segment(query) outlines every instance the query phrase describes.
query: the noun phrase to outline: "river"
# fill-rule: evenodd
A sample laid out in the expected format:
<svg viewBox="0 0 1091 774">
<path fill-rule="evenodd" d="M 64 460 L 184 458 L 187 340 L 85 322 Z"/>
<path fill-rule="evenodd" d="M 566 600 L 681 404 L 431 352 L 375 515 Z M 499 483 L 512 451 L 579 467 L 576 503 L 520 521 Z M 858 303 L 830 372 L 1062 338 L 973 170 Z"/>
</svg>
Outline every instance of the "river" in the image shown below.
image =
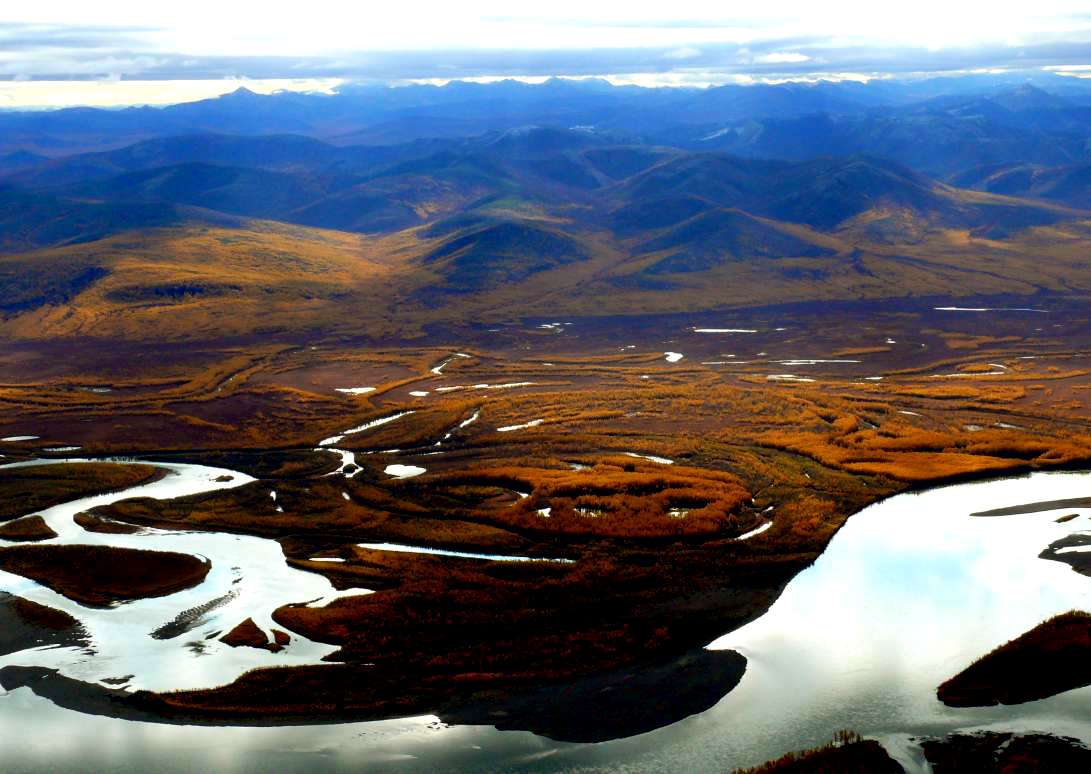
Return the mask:
<svg viewBox="0 0 1091 774">
<path fill-rule="evenodd" d="M 1040 473 L 898 495 L 872 505 L 850 518 L 817 562 L 794 578 L 767 614 L 707 646 L 740 651 L 749 661 L 741 683 L 710 710 L 641 736 L 598 744 L 564 744 L 528 733 L 481 726 L 450 727 L 432 716 L 376 722 L 269 728 L 197 727 L 115 720 L 61 709 L 23 688 L 0 694 L 0 741 L 5 771 L 87 770 L 138 771 L 290 771 L 379 769 L 397 771 L 666 771 L 723 772 L 827 741 L 843 727 L 877 739 L 911 771 L 927 771 L 912 737 L 972 729 L 1030 730 L 1060 733 L 1091 742 L 1091 687 L 1012 707 L 951 710 L 934 699 L 937 685 L 986 652 L 1060 611 L 1091 607 L 1091 580 L 1061 563 L 1036 558 L 1048 544 L 1066 535 L 1091 530 L 1091 508 L 985 518 L 970 515 L 980 510 L 1091 495 L 1091 473 Z M 250 616 L 267 629 L 271 611 L 281 604 L 314 600 L 320 605 L 337 595 L 323 577 L 289 568 L 275 540 L 215 533 L 150 531 L 126 536 L 87 533 L 71 522 L 72 513 L 128 496 L 174 497 L 252 481 L 240 473 L 199 466 L 155 463 L 169 471 L 167 478 L 126 492 L 80 500 L 42 512 L 62 542 L 98 543 L 194 553 L 211 558 L 213 568 L 204 584 L 168 597 L 138 601 L 107 610 L 89 610 L 19 576 L 0 573 L 0 589 L 61 609 L 85 622 L 94 652 L 73 648 L 38 649 L 0 657 L 0 664 L 49 665 L 70 676 L 93 681 L 130 675 L 129 687 L 162 689 L 220 684 L 255 666 L 315 662 L 333 649 L 296 636 L 286 651 L 276 655 L 250 648 L 232 649 L 207 636 Z M 229 599 L 198 620 L 185 635 L 159 641 L 148 634 L 186 610 L 228 595 Z M 1059 525 L 1056 517 L 1075 512 L 1081 516 Z"/>
</svg>

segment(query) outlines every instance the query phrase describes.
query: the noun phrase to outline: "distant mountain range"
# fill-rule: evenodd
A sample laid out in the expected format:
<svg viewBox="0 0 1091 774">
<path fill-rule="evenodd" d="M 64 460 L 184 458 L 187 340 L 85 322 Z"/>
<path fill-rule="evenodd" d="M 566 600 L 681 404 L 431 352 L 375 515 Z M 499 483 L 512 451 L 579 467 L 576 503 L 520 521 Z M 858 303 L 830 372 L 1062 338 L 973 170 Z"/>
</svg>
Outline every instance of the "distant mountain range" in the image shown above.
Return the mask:
<svg viewBox="0 0 1091 774">
<path fill-rule="evenodd" d="M 364 233 L 386 233 L 497 207 L 495 203 L 558 216 L 586 228 L 607 228 L 622 240 L 701 216 L 684 232 L 713 251 L 723 238 L 740 250 L 738 229 L 752 237 L 758 222 L 714 210 L 729 210 L 827 231 L 877 206 L 911 211 L 935 225 L 992 226 L 998 206 L 969 203 L 950 189 L 897 163 L 866 155 L 798 161 L 767 160 L 661 146 L 618 144 L 614 135 L 585 130 L 532 127 L 488 133 L 474 138 L 412 142 L 394 146 L 336 146 L 294 135 L 239 136 L 195 135 L 149 140 L 117 150 L 76 155 L 25 166 L 9 175 L 0 196 L 5 211 L 23 220 L 18 234 L 6 231 L 6 250 L 93 239 L 121 230 L 161 225 L 187 217 L 202 219 L 202 211 Z M 1080 207 L 1080 171 L 1036 170 L 1035 184 L 1011 182 L 1026 165 L 961 175 L 971 184 L 998 193 L 1036 196 Z M 1039 225 L 1055 217 L 1048 208 L 1024 202 L 1007 206 L 1023 213 L 1021 223 Z M 667 244 L 660 239 L 637 246 L 650 252 Z M 776 239 L 762 250 L 788 249 L 783 239 Z"/>
<path fill-rule="evenodd" d="M 68 155 L 84 151 L 114 149 L 156 137 L 202 134 L 295 134 L 342 146 L 400 145 L 418 139 L 461 138 L 530 125 L 590 128 L 629 143 L 677 146 L 692 150 L 717 150 L 752 156 L 791 159 L 863 153 L 889 158 L 941 178 L 979 165 L 1018 162 L 1053 165 L 1088 160 L 1087 128 L 1091 110 L 1091 82 L 1044 72 L 995 76 L 988 75 L 911 80 L 736 86 L 701 89 L 654 89 L 614 87 L 602 81 L 553 80 L 537 85 L 508 81 L 486 84 L 456 82 L 445 86 L 346 86 L 334 95 L 283 93 L 265 96 L 242 89 L 218 98 L 171 106 L 107 110 L 84 108 L 31 112 L 0 112 L 0 154 Z M 0 156 L 0 172 L 26 165 L 26 156 Z"/>
<path fill-rule="evenodd" d="M 281 299 L 293 313 L 311 313 L 334 299 L 366 298 L 372 315 L 396 302 L 401 310 L 475 310 L 518 297 L 521 309 L 550 300 L 584 309 L 590 292 L 609 297 L 585 309 L 593 314 L 621 303 L 662 310 L 785 299 L 856 298 L 941 290 L 1022 292 L 1046 286 L 1026 277 L 1045 243 L 1066 246 L 1062 262 L 1068 287 L 1083 283 L 1085 234 L 1091 215 L 1091 86 L 1054 76 L 1052 93 L 1032 83 L 947 78 L 947 94 L 933 82 L 728 87 L 703 91 L 615 88 L 596 81 L 347 90 L 335 96 L 238 92 L 218 99 L 160 109 L 0 113 L 0 253 L 0 311 L 15 321 L 35 314 L 68 326 L 81 315 L 53 316 L 47 309 L 91 304 L 96 318 L 164 305 L 209 307 L 265 287 L 252 301 Z M 220 264 L 221 246 L 255 274 L 250 285 Z M 333 265 L 323 255 L 323 244 L 337 244 Z M 245 261 L 239 245 L 259 245 Z M 381 276 L 386 292 L 367 286 Z"/>
</svg>

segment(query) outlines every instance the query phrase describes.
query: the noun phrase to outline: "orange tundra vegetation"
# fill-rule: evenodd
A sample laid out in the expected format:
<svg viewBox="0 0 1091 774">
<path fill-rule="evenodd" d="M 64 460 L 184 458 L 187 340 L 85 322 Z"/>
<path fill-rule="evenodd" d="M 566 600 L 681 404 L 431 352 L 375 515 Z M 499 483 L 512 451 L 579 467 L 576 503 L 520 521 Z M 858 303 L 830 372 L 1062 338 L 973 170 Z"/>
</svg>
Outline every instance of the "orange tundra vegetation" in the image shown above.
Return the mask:
<svg viewBox="0 0 1091 774">
<path fill-rule="evenodd" d="M 1082 407 L 1089 376 L 1062 352 L 1031 361 L 1018 356 L 1045 347 L 1026 340 L 988 344 L 961 357 L 906 315 L 874 328 L 842 325 L 827 337 L 754 334 L 743 352 L 779 352 L 820 361 L 839 351 L 875 349 L 874 341 L 924 339 L 906 356 L 894 350 L 853 355 L 850 363 L 787 366 L 781 354 L 729 358 L 718 353 L 744 345 L 688 334 L 683 362 L 666 363 L 660 338 L 642 339 L 629 330 L 582 335 L 469 333 L 457 346 L 352 345 L 333 340 L 308 345 L 171 349 L 170 379 L 147 378 L 125 365 L 126 380 L 108 378 L 109 359 L 56 386 L 28 374 L 0 390 L 0 399 L 31 413 L 34 427 L 97 452 L 121 451 L 116 436 L 80 419 L 113 415 L 126 424 L 127 450 L 220 465 L 261 479 L 238 488 L 171 500 L 133 499 L 97 509 L 82 522 L 245 532 L 277 538 L 292 566 L 327 576 L 338 589 L 375 589 L 322 607 L 286 606 L 274 614 L 281 628 L 338 646 L 328 665 L 252 672 L 230 686 L 150 698 L 163 712 L 242 716 L 267 713 L 367 717 L 434 711 L 475 697 L 539 687 L 625 665 L 673 658 L 764 612 L 790 578 L 813 561 L 850 513 L 905 488 L 962 477 L 1082 465 L 1091 457 L 1091 419 Z M 568 561 L 502 562 L 369 550 L 359 544 L 387 542 Z M 355 463 L 336 474 L 342 458 L 318 441 L 395 413 L 399 419 L 343 438 L 333 447 L 355 451 Z M 426 468 L 424 474 L 400 480 L 384 472 L 392 462 Z M 770 381 L 768 377 L 804 368 L 811 382 Z M 4 454 L 27 454 L 45 441 L 4 449 Z M 113 392 L 88 394 L 82 387 L 105 383 Z M 554 349 L 530 351 L 531 335 Z M 336 390 L 363 386 L 376 388 L 354 396 Z M 745 540 L 737 538 L 769 522 L 770 528 Z"/>
<path fill-rule="evenodd" d="M 34 466 L 0 469 L 0 521 L 7 520 L 78 498 L 123 489 L 153 480 L 163 473 L 148 465 L 124 465 L 104 463 L 83 463 Z"/>
</svg>

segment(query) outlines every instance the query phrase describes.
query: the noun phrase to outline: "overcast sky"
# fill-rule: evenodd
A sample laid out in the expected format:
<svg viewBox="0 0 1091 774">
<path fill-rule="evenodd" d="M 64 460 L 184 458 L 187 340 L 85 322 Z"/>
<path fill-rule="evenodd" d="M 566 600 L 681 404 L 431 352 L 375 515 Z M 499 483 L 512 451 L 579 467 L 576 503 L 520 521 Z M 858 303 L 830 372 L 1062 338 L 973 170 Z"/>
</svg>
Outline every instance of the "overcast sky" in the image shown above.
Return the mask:
<svg viewBox="0 0 1091 774">
<path fill-rule="evenodd" d="M 254 90 L 334 88 L 341 79 L 390 81 L 512 76 L 607 76 L 616 81 L 658 85 L 702 85 L 754 79 L 874 76 L 985 69 L 1070 68 L 1075 74 L 1091 62 L 1091 4 L 1086 0 L 983 1 L 973 0 L 915 0 L 911 2 L 776 0 L 751 4 L 760 10 L 742 10 L 737 3 L 676 1 L 654 4 L 557 0 L 535 4 L 491 1 L 374 3 L 322 0 L 288 3 L 187 0 L 183 3 L 158 3 L 145 0 L 39 0 L 4 3 L 0 14 L 0 105 L 159 102 L 199 98 L 235 88 L 237 79 L 249 79 Z"/>
</svg>

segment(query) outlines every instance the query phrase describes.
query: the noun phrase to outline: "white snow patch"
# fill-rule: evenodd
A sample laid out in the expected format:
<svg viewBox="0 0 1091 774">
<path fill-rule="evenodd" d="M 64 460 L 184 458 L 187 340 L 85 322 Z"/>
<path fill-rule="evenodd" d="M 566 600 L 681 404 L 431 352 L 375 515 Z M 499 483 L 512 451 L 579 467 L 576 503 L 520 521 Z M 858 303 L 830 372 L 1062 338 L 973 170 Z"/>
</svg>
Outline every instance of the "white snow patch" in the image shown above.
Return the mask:
<svg viewBox="0 0 1091 774">
<path fill-rule="evenodd" d="M 485 390 L 508 389 L 535 385 L 537 382 L 527 381 L 516 382 L 497 384 L 484 383 L 471 385 L 455 385 L 436 388 L 440 392 L 447 392 L 467 389 L 480 390 Z"/>
<path fill-rule="evenodd" d="M 342 440 L 345 436 L 358 433 L 386 424 L 404 416 L 414 413 L 414 411 L 409 410 L 371 421 L 360 426 L 343 431 L 342 434 L 325 439 L 319 442 L 319 446 L 331 446 L 336 444 Z"/>
<path fill-rule="evenodd" d="M 393 477 L 401 479 L 414 477 L 422 474 L 426 472 L 425 468 L 417 466 L 398 464 L 393 464 L 385 467 L 384 472 Z"/>
<path fill-rule="evenodd" d="M 1004 307 L 994 308 L 981 307 L 976 308 L 950 306 L 948 307 L 934 307 L 934 310 L 941 311 L 966 312 L 986 312 L 1001 311 L 1022 312 L 1047 313 L 1047 310 L 1032 308 L 1023 308 L 1019 307 L 1009 308 Z"/>
<path fill-rule="evenodd" d="M 509 555 L 486 554 L 456 551 L 419 546 L 415 546 L 387 543 L 362 543 L 357 546 L 370 550 L 406 553 L 426 554 L 458 558 L 477 559 L 493 561 L 532 562 L 543 562 L 574 563 L 573 559 L 551 558 L 543 558 Z"/>
<path fill-rule="evenodd" d="M 500 427 L 497 428 L 497 432 L 507 432 L 539 426 L 545 421 L 542 419 L 536 419 L 523 424 Z"/>
<path fill-rule="evenodd" d="M 1002 375 L 1006 374 L 1004 370 L 993 370 L 995 371 L 959 373 L 941 374 L 935 374 L 931 375 L 931 378 L 970 378 L 982 376 Z"/>
<path fill-rule="evenodd" d="M 762 525 L 735 538 L 735 540 L 740 541 L 747 540 L 769 529 L 772 525 L 773 521 L 766 521 Z"/>
<path fill-rule="evenodd" d="M 729 133 L 732 131 L 732 127 L 724 127 L 700 138 L 700 141 L 709 141 L 716 139 Z"/>
<path fill-rule="evenodd" d="M 450 357 L 449 357 L 436 366 L 430 369 L 431 373 L 435 375 L 442 375 L 442 369 L 451 362 L 454 358 L 467 358 L 472 357 L 468 354 L 464 353 L 456 353 Z"/>
<path fill-rule="evenodd" d="M 674 461 L 667 458 L 651 455 L 640 454 L 631 452 L 624 452 L 625 456 L 647 460 L 661 464 L 668 465 L 674 464 Z"/>
</svg>

